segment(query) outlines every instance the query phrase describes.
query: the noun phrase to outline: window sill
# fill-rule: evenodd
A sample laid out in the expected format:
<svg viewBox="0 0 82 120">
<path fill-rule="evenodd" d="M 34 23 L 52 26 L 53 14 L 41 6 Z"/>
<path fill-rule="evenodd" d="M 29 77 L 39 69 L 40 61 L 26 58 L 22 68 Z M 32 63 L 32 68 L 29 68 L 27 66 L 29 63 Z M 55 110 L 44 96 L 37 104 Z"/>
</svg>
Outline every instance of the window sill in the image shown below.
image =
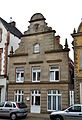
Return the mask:
<svg viewBox="0 0 82 120">
<path fill-rule="evenodd" d="M 32 81 L 32 83 L 39 83 L 41 81 Z"/>
<path fill-rule="evenodd" d="M 24 83 L 24 81 L 16 81 L 16 83 Z"/>
<path fill-rule="evenodd" d="M 59 82 L 61 80 L 50 80 L 50 82 Z"/>
</svg>

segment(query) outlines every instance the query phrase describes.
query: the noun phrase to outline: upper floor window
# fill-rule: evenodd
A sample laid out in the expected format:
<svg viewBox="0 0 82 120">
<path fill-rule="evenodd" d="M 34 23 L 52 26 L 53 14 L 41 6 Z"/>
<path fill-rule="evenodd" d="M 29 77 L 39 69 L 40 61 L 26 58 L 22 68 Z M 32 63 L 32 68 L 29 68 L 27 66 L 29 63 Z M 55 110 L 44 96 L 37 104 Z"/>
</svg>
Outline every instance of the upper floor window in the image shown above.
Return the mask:
<svg viewBox="0 0 82 120">
<path fill-rule="evenodd" d="M 50 81 L 59 81 L 59 67 L 55 66 L 51 66 L 50 71 Z"/>
<path fill-rule="evenodd" d="M 39 53 L 40 51 L 40 46 L 37 42 L 35 45 L 34 43 L 33 49 L 34 53 Z"/>
<path fill-rule="evenodd" d="M 2 29 L 0 27 L 0 43 L 2 40 Z"/>
<path fill-rule="evenodd" d="M 16 82 L 24 82 L 24 68 L 23 67 L 20 67 L 16 68 Z"/>
<path fill-rule="evenodd" d="M 40 68 L 32 68 L 32 82 L 40 82 L 40 76 L 41 72 Z"/>
</svg>

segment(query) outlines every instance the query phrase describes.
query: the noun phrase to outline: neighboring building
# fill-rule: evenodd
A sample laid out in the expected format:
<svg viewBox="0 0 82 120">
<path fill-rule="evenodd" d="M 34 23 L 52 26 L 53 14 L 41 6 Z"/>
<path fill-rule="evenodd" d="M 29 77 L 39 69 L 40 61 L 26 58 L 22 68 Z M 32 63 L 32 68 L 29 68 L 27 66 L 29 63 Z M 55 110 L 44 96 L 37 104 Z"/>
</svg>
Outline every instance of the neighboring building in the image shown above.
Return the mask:
<svg viewBox="0 0 82 120">
<path fill-rule="evenodd" d="M 52 28 L 47 26 L 47 24 L 44 17 L 41 13 L 35 13 L 31 18 L 29 22 L 30 24 L 27 31 L 26 30 L 23 36 L 22 36 L 20 44 L 18 49 L 13 53 L 13 50 L 9 56 L 10 61 L 9 70 L 9 74 L 8 95 L 9 100 L 21 101 L 25 101 L 27 103 L 31 113 L 35 113 L 48 112 L 55 110 L 59 110 L 65 108 L 63 107 L 67 107 L 71 102 L 72 104 L 74 100 L 70 102 L 70 90 L 73 91 L 73 88 L 71 84 L 71 76 L 70 76 L 73 71 L 71 72 L 72 67 L 73 69 L 73 63 L 69 58 L 69 50 L 67 42 L 67 38 L 65 42 L 65 46 L 64 50 L 63 47 L 60 43 L 60 36 L 55 36 L 55 30 L 52 30 Z"/>
<path fill-rule="evenodd" d="M 74 54 L 74 77 L 75 81 L 74 79 L 75 83 L 75 103 L 82 103 L 82 21 L 79 26 L 77 32 L 74 28 L 74 31 L 72 35 L 73 39 L 74 39 L 72 43 L 73 44 Z"/>
<path fill-rule="evenodd" d="M 8 23 L 4 20 L 1 18 L 0 19 L 0 102 L 3 101 L 5 101 L 7 98 L 7 92 L 6 94 L 7 90 L 6 91 L 7 87 L 7 85 L 6 87 L 8 76 L 7 77 L 8 73 L 8 55 L 10 52 L 11 46 L 14 46 L 14 52 L 18 47 L 18 43 L 20 42 L 20 38 L 22 34 L 15 26 L 15 22 L 13 21 L 9 23 Z"/>
</svg>

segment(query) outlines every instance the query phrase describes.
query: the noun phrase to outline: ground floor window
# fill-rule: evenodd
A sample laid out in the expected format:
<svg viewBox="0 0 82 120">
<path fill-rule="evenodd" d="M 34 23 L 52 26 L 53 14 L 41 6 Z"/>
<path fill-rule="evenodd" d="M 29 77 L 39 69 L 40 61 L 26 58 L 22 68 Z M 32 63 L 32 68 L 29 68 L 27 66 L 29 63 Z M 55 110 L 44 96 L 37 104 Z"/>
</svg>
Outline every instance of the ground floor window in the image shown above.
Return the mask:
<svg viewBox="0 0 82 120">
<path fill-rule="evenodd" d="M 47 103 L 48 109 L 48 111 L 59 110 L 61 110 L 61 95 L 59 90 L 49 90 L 48 93 L 47 101 L 48 105 Z"/>
<path fill-rule="evenodd" d="M 22 102 L 23 100 L 24 94 L 23 90 L 16 90 L 14 93 L 14 100 L 17 102 Z"/>
<path fill-rule="evenodd" d="M 70 91 L 70 106 L 74 104 L 74 91 Z"/>
</svg>

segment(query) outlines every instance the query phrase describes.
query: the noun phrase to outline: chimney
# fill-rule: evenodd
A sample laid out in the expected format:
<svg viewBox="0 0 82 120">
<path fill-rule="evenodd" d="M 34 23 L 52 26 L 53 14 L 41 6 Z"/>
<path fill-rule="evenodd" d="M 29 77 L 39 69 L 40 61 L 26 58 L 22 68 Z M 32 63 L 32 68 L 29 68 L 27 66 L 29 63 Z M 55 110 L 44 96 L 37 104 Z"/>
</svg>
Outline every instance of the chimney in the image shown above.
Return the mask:
<svg viewBox="0 0 82 120">
<path fill-rule="evenodd" d="M 60 41 L 60 36 L 58 34 L 57 36 L 55 36 L 56 41 L 59 45 Z"/>
<path fill-rule="evenodd" d="M 16 22 L 12 20 L 12 17 L 10 17 L 10 21 L 9 24 L 15 27 L 16 26 Z"/>
<path fill-rule="evenodd" d="M 13 22 L 8 23 L 15 27 L 16 26 L 16 22 L 15 21 L 11 21 Z"/>
</svg>

